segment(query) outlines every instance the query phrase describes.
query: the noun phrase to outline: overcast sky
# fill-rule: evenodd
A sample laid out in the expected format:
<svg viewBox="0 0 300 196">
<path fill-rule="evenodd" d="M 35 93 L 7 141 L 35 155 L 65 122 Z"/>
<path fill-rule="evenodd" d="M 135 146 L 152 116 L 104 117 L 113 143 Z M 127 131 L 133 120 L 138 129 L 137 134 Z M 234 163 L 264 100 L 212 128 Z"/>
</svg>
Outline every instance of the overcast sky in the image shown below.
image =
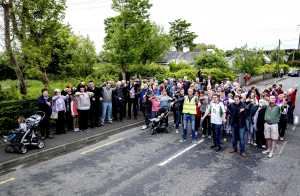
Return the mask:
<svg viewBox="0 0 300 196">
<path fill-rule="evenodd" d="M 195 42 L 214 44 L 218 47 L 226 50 L 242 46 L 246 44 L 250 47 L 273 49 L 278 45 L 278 39 L 282 39 L 282 48 L 297 48 L 300 29 L 297 25 L 300 25 L 300 0 L 150 0 L 153 6 L 150 11 L 152 20 L 157 24 L 163 27 L 166 32 L 169 30 L 169 22 L 179 18 L 185 19 L 192 24 L 191 30 L 195 32 L 198 36 Z M 111 9 L 111 0 L 67 0 L 67 8 L 65 21 L 70 24 L 74 32 L 85 36 L 88 35 L 95 44 L 97 51 L 101 51 L 105 34 L 104 31 L 104 19 L 116 14 Z"/>
</svg>

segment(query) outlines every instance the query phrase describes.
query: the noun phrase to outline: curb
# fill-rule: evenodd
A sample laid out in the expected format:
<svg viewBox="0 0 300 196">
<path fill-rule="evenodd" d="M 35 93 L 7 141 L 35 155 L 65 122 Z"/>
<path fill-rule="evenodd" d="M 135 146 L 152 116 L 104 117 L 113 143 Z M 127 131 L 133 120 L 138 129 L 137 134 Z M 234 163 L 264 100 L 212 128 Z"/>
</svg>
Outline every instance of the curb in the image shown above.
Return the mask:
<svg viewBox="0 0 300 196">
<path fill-rule="evenodd" d="M 124 131 L 133 128 L 137 127 L 144 124 L 144 121 L 139 121 L 135 123 L 133 123 L 122 127 L 114 128 L 116 129 L 107 130 L 98 134 L 90 136 L 70 142 L 70 143 L 59 145 L 55 147 L 47 149 L 34 153 L 23 156 L 10 160 L 0 163 L 0 175 L 14 169 L 15 167 L 26 164 L 27 165 L 34 164 L 40 162 L 45 161 L 58 156 L 63 155 L 67 153 L 75 151 L 83 147 L 96 143 L 105 139 L 112 135 L 123 132 Z"/>
</svg>

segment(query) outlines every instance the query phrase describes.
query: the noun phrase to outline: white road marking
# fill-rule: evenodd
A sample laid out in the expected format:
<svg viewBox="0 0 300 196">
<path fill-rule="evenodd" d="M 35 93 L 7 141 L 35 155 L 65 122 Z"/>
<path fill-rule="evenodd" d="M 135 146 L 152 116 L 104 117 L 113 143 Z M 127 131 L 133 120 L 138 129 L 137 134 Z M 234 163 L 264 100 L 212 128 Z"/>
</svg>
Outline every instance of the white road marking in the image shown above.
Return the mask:
<svg viewBox="0 0 300 196">
<path fill-rule="evenodd" d="M 294 124 L 297 125 L 298 125 L 299 121 L 299 116 L 295 115 L 297 116 L 294 116 Z"/>
<path fill-rule="evenodd" d="M 204 139 L 201 139 L 200 141 L 188 147 L 182 151 L 177 153 L 168 159 L 158 164 L 158 166 L 163 166 L 167 164 L 181 155 L 195 147 L 201 143 L 204 142 Z"/>
<path fill-rule="evenodd" d="M 85 155 L 86 154 L 94 151 L 103 147 L 116 143 L 120 141 L 124 140 L 124 138 L 119 138 L 121 139 L 114 140 L 110 142 L 103 144 L 99 146 L 97 146 L 95 147 L 80 153 L 81 155 Z"/>
<path fill-rule="evenodd" d="M 3 185 L 4 184 L 15 180 L 15 178 L 11 177 L 13 178 L 6 179 L 8 180 L 0 181 L 0 185 Z"/>
</svg>

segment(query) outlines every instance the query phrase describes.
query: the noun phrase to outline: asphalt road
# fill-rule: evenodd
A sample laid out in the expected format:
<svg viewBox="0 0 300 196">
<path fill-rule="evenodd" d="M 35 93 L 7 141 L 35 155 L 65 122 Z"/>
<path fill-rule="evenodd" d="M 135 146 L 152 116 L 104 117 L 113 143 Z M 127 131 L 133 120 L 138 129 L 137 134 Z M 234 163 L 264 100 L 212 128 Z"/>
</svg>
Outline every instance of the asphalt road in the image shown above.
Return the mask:
<svg viewBox="0 0 300 196">
<path fill-rule="evenodd" d="M 290 126 L 288 130 L 288 140 L 278 146 L 277 153 L 271 160 L 253 147 L 247 146 L 248 158 L 242 158 L 237 154 L 229 154 L 230 144 L 224 142 L 225 150 L 217 153 L 209 148 L 210 144 L 210 139 L 201 140 L 196 144 L 192 144 L 190 140 L 185 143 L 179 143 L 180 136 L 174 132 L 151 136 L 149 132 L 136 129 L 132 129 L 110 137 L 108 139 L 74 152 L 43 162 L 33 165 L 21 166 L 15 171 L 0 176 L 0 195 L 23 196 L 50 196 L 54 195 L 63 196 L 85 195 L 90 196 L 103 196 L 107 195 L 118 196 L 197 196 L 204 195 L 219 196 L 245 196 L 252 195 L 295 196 L 300 195 L 300 131 L 299 126 Z M 300 86 L 300 78 L 290 78 L 281 82 L 285 89 L 296 85 Z M 300 96 L 298 94 L 296 115 L 300 115 Z"/>
</svg>

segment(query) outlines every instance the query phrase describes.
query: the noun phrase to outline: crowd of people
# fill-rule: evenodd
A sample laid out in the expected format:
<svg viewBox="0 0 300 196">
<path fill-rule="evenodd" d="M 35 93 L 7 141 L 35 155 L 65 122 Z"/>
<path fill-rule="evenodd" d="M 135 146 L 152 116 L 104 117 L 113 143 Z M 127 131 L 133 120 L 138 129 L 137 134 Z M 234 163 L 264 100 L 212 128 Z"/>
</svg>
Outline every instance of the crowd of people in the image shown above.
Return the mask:
<svg viewBox="0 0 300 196">
<path fill-rule="evenodd" d="M 127 117 L 136 119 L 141 112 L 145 119 L 145 124 L 142 129 L 149 128 L 151 118 L 155 118 L 161 108 L 173 113 L 174 125 L 177 134 L 181 133 L 180 142 L 186 142 L 188 135 L 188 129 L 191 128 L 192 142 L 196 142 L 201 137 L 211 138 L 213 145 L 210 147 L 218 152 L 222 150 L 222 138 L 225 140 L 231 138 L 232 142 L 232 153 L 239 152 L 241 156 L 246 156 L 246 144 L 255 145 L 271 158 L 278 140 L 284 140 L 288 123 L 293 123 L 293 112 L 295 107 L 297 88 L 283 89 L 281 84 L 276 84 L 261 91 L 254 86 L 249 89 L 241 87 L 239 83 L 227 80 L 217 83 L 209 76 L 205 79 L 200 72 L 195 80 L 179 79 L 167 79 L 160 83 L 154 79 L 138 79 L 127 81 L 108 81 L 98 88 L 92 80 L 86 84 L 82 81 L 76 88 L 69 84 L 63 90 L 55 89 L 51 98 L 47 89 L 42 89 L 42 94 L 38 99 L 39 109 L 47 114 L 41 124 L 41 133 L 42 139 L 53 138 L 49 130 L 50 119 L 54 119 L 56 124 L 56 134 L 64 134 L 67 130 L 76 132 L 85 131 L 89 128 L 99 127 L 114 121 L 121 121 Z"/>
</svg>

